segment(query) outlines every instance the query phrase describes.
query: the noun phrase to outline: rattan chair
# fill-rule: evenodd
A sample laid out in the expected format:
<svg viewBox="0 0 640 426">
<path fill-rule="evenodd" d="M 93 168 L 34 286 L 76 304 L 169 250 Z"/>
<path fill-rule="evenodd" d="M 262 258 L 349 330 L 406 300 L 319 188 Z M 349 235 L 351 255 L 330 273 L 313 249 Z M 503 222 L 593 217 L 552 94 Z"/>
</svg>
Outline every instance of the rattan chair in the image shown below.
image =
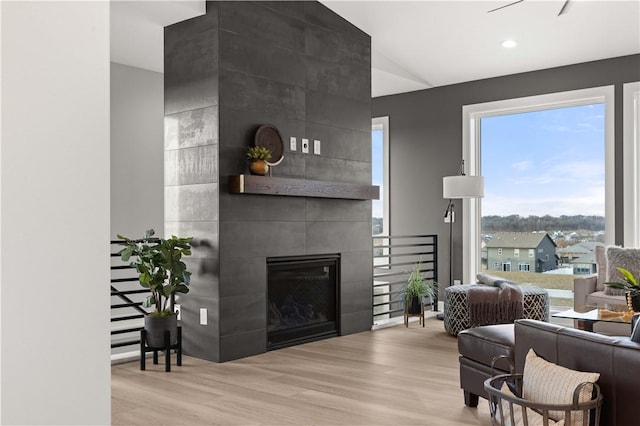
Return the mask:
<svg viewBox="0 0 640 426">
<path fill-rule="evenodd" d="M 487 379 L 484 383 L 484 387 L 489 396 L 489 404 L 493 426 L 552 426 L 557 423 L 550 416 L 550 412 L 564 412 L 564 426 L 598 426 L 600 421 L 600 413 L 603 399 L 597 384 L 593 383 L 583 383 L 577 387 L 573 394 L 573 402 L 569 404 L 544 404 L 522 399 L 522 374 L 503 374 Z M 593 396 L 591 400 L 586 402 L 578 402 L 581 389 L 586 385 L 593 386 Z"/>
</svg>

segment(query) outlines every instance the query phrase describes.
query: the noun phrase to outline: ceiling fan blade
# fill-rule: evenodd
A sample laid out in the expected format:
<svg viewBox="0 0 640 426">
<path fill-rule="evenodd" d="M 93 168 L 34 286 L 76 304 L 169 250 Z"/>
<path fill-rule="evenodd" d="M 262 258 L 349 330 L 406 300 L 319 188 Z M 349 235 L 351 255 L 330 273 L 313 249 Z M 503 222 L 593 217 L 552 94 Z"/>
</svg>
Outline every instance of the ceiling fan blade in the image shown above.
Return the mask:
<svg viewBox="0 0 640 426">
<path fill-rule="evenodd" d="M 560 16 L 568 12 L 568 7 L 570 0 L 565 0 L 564 3 L 557 16 Z"/>
<path fill-rule="evenodd" d="M 511 3 L 498 7 L 488 11 L 486 12 L 489 13 L 494 12 L 501 9 L 523 2 L 525 0 L 518 0 Z"/>
</svg>

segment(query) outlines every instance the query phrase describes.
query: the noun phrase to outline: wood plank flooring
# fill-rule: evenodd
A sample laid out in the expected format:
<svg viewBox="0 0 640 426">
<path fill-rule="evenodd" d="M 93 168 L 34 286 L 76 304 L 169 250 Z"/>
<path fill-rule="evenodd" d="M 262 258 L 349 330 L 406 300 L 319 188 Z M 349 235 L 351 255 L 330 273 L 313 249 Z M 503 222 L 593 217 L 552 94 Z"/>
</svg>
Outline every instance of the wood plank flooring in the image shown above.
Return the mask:
<svg viewBox="0 0 640 426">
<path fill-rule="evenodd" d="M 275 351 L 235 361 L 219 364 L 184 356 L 182 368 L 173 364 L 171 373 L 165 373 L 162 356 L 158 366 L 148 362 L 146 371 L 140 371 L 138 362 L 112 366 L 112 424 L 117 425 L 408 425 L 466 426 L 491 424 L 487 402 L 481 398 L 478 409 L 465 408 L 459 382 L 456 339 L 444 332 L 442 321 L 427 318 L 425 329 L 414 322 L 409 327 L 399 326 L 330 339 Z"/>
</svg>

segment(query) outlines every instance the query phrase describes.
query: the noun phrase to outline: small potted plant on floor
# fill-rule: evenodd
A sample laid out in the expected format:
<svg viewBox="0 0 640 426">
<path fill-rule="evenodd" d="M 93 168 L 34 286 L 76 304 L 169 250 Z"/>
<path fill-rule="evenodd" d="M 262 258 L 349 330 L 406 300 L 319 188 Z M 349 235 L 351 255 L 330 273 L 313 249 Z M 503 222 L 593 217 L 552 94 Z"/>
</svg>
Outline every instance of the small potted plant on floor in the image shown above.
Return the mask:
<svg viewBox="0 0 640 426">
<path fill-rule="evenodd" d="M 433 280 L 425 279 L 421 271 L 421 265 L 419 261 L 410 273 L 406 283 L 403 288 L 401 293 L 405 303 L 405 308 L 409 314 L 420 314 L 422 311 L 423 298 L 429 298 L 433 299 L 435 292 L 435 283 Z"/>
<path fill-rule="evenodd" d="M 612 288 L 625 290 L 627 302 L 629 309 L 640 313 L 640 279 L 634 277 L 630 271 L 624 268 L 618 267 L 616 269 L 619 271 L 623 278 L 623 282 L 605 282 L 605 285 Z"/>
<path fill-rule="evenodd" d="M 267 174 L 269 167 L 267 161 L 271 159 L 272 155 L 271 151 L 265 147 L 259 147 L 255 146 L 249 148 L 246 154 L 251 163 L 250 166 L 250 170 L 251 174 L 255 175 L 259 175 L 263 176 Z"/>
<path fill-rule="evenodd" d="M 188 293 L 191 273 L 187 271 L 187 267 L 182 258 L 191 254 L 191 238 L 181 238 L 174 236 L 168 239 L 154 237 L 155 232 L 152 228 L 146 232 L 142 239 L 132 239 L 118 235 L 124 246 L 120 253 L 122 260 L 126 262 L 134 257 L 130 264 L 138 272 L 140 285 L 151 292 L 143 302 L 143 306 L 155 309 L 145 316 L 144 323 L 147 339 L 147 346 L 154 348 L 164 347 L 164 332 L 169 329 L 171 338 L 171 345 L 175 345 L 177 341 L 177 315 L 173 311 L 173 299 L 177 293 Z"/>
</svg>

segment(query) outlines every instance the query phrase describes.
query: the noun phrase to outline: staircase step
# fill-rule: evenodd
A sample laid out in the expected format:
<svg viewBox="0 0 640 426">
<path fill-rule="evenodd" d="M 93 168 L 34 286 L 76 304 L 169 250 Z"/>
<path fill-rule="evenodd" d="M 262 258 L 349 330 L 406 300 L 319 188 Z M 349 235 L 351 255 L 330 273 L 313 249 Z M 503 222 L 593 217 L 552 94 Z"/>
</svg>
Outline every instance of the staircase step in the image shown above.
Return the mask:
<svg viewBox="0 0 640 426">
<path fill-rule="evenodd" d="M 112 290 L 111 293 L 112 296 L 122 295 L 133 294 L 140 294 L 147 293 L 150 291 L 146 289 L 141 289 L 139 290 L 131 290 L 121 291 L 115 290 L 117 291 Z"/>
<path fill-rule="evenodd" d="M 111 322 L 123 321 L 128 320 L 144 318 L 144 315 L 140 314 L 139 315 L 135 315 L 111 318 Z"/>
<path fill-rule="evenodd" d="M 136 339 L 138 340 L 130 340 L 114 343 L 112 341 L 111 346 L 111 348 L 123 347 L 126 346 L 135 345 L 139 345 L 140 343 L 140 339 Z"/>
<path fill-rule="evenodd" d="M 129 308 L 132 307 L 137 306 L 141 306 L 143 302 L 132 302 L 134 303 L 129 303 L 115 304 L 111 305 L 111 309 Z"/>
<path fill-rule="evenodd" d="M 123 329 L 116 330 L 112 330 L 111 333 L 112 336 L 123 334 L 138 332 L 143 328 L 141 327 L 135 327 L 131 328 L 132 327 Z"/>
</svg>

